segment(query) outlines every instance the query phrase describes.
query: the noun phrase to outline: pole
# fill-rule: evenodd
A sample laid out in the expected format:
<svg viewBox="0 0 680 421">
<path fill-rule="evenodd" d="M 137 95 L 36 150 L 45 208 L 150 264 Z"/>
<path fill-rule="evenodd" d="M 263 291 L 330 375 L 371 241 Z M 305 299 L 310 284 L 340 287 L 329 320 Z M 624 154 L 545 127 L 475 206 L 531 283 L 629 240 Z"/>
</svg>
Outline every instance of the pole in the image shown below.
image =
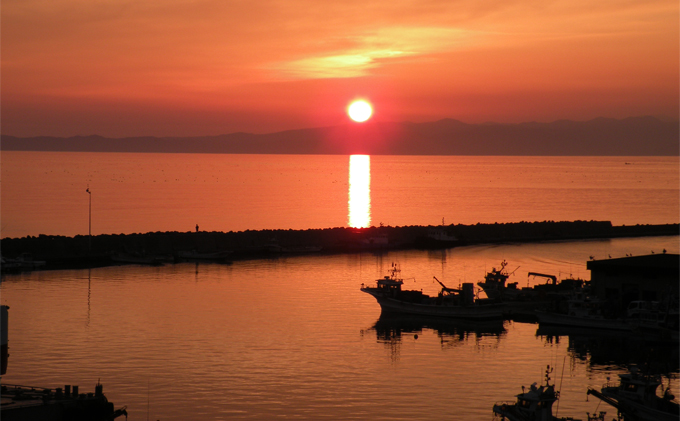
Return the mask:
<svg viewBox="0 0 680 421">
<path fill-rule="evenodd" d="M 91 192 L 89 189 L 89 184 L 86 190 L 89 196 L 89 223 L 88 242 L 88 252 L 91 253 Z"/>
</svg>

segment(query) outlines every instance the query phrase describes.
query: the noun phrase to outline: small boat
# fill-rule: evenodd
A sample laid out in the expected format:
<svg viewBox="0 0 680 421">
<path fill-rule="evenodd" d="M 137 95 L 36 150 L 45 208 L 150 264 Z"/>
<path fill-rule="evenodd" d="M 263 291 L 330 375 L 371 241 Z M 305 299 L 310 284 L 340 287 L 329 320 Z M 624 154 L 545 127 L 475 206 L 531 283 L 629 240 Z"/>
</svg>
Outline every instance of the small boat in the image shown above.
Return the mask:
<svg viewBox="0 0 680 421">
<path fill-rule="evenodd" d="M 455 247 L 461 243 L 456 236 L 452 234 L 444 224 L 444 220 L 442 218 L 442 225 L 428 228 L 427 234 L 424 236 L 420 236 L 415 239 L 415 245 L 420 248 L 431 249 L 439 249 Z"/>
<path fill-rule="evenodd" d="M 627 307 L 626 316 L 626 321 L 634 331 L 653 339 L 677 343 L 680 337 L 679 332 L 680 318 L 677 307 L 677 302 L 671 303 L 661 303 L 657 301 L 641 301 L 631 301 Z"/>
<path fill-rule="evenodd" d="M 514 421 L 578 421 L 571 417 L 559 418 L 553 415 L 552 410 L 553 404 L 558 401 L 560 392 L 555 390 L 555 385 L 550 383 L 552 370 L 551 366 L 547 366 L 545 377 L 545 385 L 537 386 L 536 382 L 530 386 L 528 391 L 522 385 L 522 393 L 518 394 L 516 402 L 498 402 L 493 407 L 494 419 L 498 419 Z M 599 414 L 587 414 L 588 421 L 604 421 L 606 412 L 599 412 Z"/>
<path fill-rule="evenodd" d="M 678 421 L 680 417 L 680 407 L 667 387 L 660 398 L 657 394 L 657 390 L 661 383 L 660 375 L 648 375 L 640 373 L 637 367 L 633 367 L 628 374 L 619 374 L 619 384 L 606 383 L 599 391 L 588 387 L 587 394 L 596 396 L 603 401 L 616 408 L 626 421 L 630 420 L 641 421 Z"/>
<path fill-rule="evenodd" d="M 180 260 L 191 261 L 224 261 L 234 252 L 230 251 L 201 252 L 194 250 L 189 250 L 187 251 L 180 251 L 176 253 L 176 257 Z"/>
<path fill-rule="evenodd" d="M 304 245 L 281 245 L 276 239 L 272 239 L 269 243 L 264 246 L 264 251 L 271 253 L 286 254 L 301 254 L 316 253 L 322 250 L 322 246 Z"/>
<path fill-rule="evenodd" d="M 632 330 L 632 326 L 622 319 L 605 317 L 602 311 L 602 303 L 596 298 L 590 297 L 586 290 L 584 289 L 573 294 L 571 298 L 567 301 L 567 313 L 536 310 L 535 314 L 540 324 L 555 325 L 600 329 L 611 329 L 615 330 L 628 331 Z"/>
<path fill-rule="evenodd" d="M 168 257 L 164 256 L 159 256 L 147 255 L 136 253 L 116 253 L 111 256 L 111 260 L 117 263 L 124 264 L 134 264 L 156 266 L 162 266 L 166 262 L 172 261 L 172 259 Z"/>
<path fill-rule="evenodd" d="M 472 320 L 502 319 L 502 304 L 476 299 L 474 295 L 474 285 L 470 283 L 464 283 L 461 289 L 453 289 L 447 287 L 435 277 L 433 277 L 442 287 L 438 295 L 433 297 L 416 290 L 402 290 L 403 281 L 400 277 L 400 270 L 398 265 L 393 264 L 389 275 L 377 280 L 375 287 L 361 285 L 361 291 L 371 295 L 376 299 L 384 313 L 389 313 L 456 318 Z"/>
<path fill-rule="evenodd" d="M 15 273 L 25 271 L 30 271 L 39 269 L 46 265 L 46 261 L 42 261 L 34 260 L 30 253 L 23 253 L 16 258 L 12 259 L 11 258 L 1 257 L 0 267 L 3 273 Z"/>
</svg>

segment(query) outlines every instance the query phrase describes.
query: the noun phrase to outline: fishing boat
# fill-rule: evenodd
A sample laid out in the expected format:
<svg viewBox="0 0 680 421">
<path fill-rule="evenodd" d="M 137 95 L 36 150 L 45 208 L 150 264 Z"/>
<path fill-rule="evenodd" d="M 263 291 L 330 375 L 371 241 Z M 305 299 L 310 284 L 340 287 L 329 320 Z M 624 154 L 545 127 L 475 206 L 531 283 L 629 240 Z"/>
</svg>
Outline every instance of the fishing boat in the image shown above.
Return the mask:
<svg viewBox="0 0 680 421">
<path fill-rule="evenodd" d="M 376 286 L 361 285 L 361 291 L 371 295 L 375 298 L 381 307 L 382 312 L 389 313 L 456 318 L 472 320 L 480 320 L 501 319 L 503 306 L 501 304 L 475 298 L 473 283 L 462 283 L 462 289 L 453 289 L 447 287 L 435 277 L 432 278 L 442 286 L 438 295 L 433 297 L 416 290 L 402 290 L 403 280 L 400 276 L 400 267 L 393 263 L 389 275 L 376 281 Z"/>
<path fill-rule="evenodd" d="M 555 295 L 559 296 L 567 294 L 571 294 L 589 285 L 589 282 L 579 278 L 570 277 L 558 281 L 556 276 L 552 275 L 535 272 L 529 272 L 527 277 L 542 277 L 547 279 L 546 283 L 534 285 L 533 289 L 536 293 L 547 295 Z"/>
<path fill-rule="evenodd" d="M 493 267 L 491 271 L 487 272 L 483 281 L 476 283 L 482 289 L 488 298 L 503 303 L 504 307 L 503 313 L 505 318 L 519 320 L 535 320 L 534 311 L 537 309 L 550 307 L 553 299 L 543 292 L 531 287 L 519 287 L 517 282 L 507 283 L 508 278 L 520 267 L 509 273 L 506 269 L 507 261 L 502 261 L 499 269 Z"/>
<path fill-rule="evenodd" d="M 517 283 L 505 284 L 510 275 L 505 268 L 508 264 L 505 260 L 501 262 L 500 269 L 492 268 L 492 270 L 485 275 L 484 281 L 478 282 L 477 285 L 482 288 L 482 289 L 488 298 L 505 301 L 515 298 L 520 294 L 521 290 L 517 287 Z"/>
<path fill-rule="evenodd" d="M 617 409 L 623 416 L 626 421 L 632 420 L 637 421 L 678 421 L 680 417 L 680 408 L 674 397 L 670 392 L 670 386 L 664 390 L 662 396 L 657 396 L 657 389 L 662 383 L 659 375 L 643 374 L 634 366 L 629 373 L 619 374 L 620 380 L 618 384 L 608 383 L 603 386 L 600 391 L 588 387 L 587 394 L 595 396 Z"/>
<path fill-rule="evenodd" d="M 558 401 L 560 392 L 555 390 L 555 385 L 550 383 L 552 370 L 551 366 L 547 366 L 545 376 L 545 384 L 540 386 L 534 383 L 530 386 L 528 391 L 522 385 L 522 393 L 516 395 L 516 402 L 498 402 L 493 407 L 494 419 L 514 421 L 579 421 L 571 417 L 559 418 L 553 415 L 552 408 L 553 404 Z M 600 412 L 596 414 L 587 414 L 587 421 L 604 421 L 606 412 Z"/>
<path fill-rule="evenodd" d="M 680 337 L 679 333 L 680 317 L 677 306 L 677 301 L 671 300 L 675 302 L 661 303 L 657 301 L 631 301 L 627 307 L 626 316 L 626 321 L 635 332 L 651 339 L 677 343 Z"/>
<path fill-rule="evenodd" d="M 619 318 L 615 318 L 605 317 L 602 310 L 603 304 L 596 298 L 589 295 L 585 289 L 583 289 L 573 294 L 567 301 L 567 312 L 535 310 L 535 315 L 540 324 L 553 325 L 599 329 L 608 329 L 626 331 L 632 330 L 631 325 L 624 320 Z"/>
<path fill-rule="evenodd" d="M 439 249 L 455 247 L 461 243 L 456 236 L 451 233 L 444 223 L 444 219 L 442 219 L 442 225 L 434 227 L 429 227 L 426 235 L 416 237 L 415 242 L 416 247 L 428 249 Z"/>
</svg>

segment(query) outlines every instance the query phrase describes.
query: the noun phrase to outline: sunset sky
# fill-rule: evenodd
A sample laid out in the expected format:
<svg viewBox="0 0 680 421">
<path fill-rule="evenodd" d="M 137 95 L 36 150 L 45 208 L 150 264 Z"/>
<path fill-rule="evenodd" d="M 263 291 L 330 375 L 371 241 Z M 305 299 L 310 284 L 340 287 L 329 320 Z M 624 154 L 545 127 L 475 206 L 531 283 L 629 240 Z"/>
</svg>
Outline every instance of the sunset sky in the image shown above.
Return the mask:
<svg viewBox="0 0 680 421">
<path fill-rule="evenodd" d="M 316 0 L 250 1 L 200 0 L 2 0 L 2 133 L 19 136 L 51 135 L 64 136 L 96 134 L 113 137 L 143 135 L 166 136 L 214 135 L 241 131 L 259 133 L 348 123 L 346 108 L 351 100 L 364 97 L 374 105 L 373 121 L 432 121 L 450 117 L 471 123 L 541 121 L 649 115 L 677 119 L 679 111 L 679 4 L 677 0 L 557 0 L 553 1 L 395 0 L 325 2 Z"/>
</svg>

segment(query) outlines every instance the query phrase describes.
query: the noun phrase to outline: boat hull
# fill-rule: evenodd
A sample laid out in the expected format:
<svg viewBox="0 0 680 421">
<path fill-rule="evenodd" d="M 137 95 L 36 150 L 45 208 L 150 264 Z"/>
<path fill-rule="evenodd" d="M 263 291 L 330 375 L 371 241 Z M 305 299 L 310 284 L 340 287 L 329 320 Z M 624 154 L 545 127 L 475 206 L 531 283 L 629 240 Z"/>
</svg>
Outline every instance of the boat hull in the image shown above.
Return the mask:
<svg viewBox="0 0 680 421">
<path fill-rule="evenodd" d="M 390 314 L 399 314 L 453 318 L 471 320 L 491 320 L 503 318 L 503 306 L 500 304 L 494 304 L 452 305 L 444 305 L 413 303 L 384 296 L 376 292 L 364 290 L 367 293 L 373 296 L 381 307 L 383 313 Z"/>
<path fill-rule="evenodd" d="M 676 421 L 680 420 L 680 414 L 677 403 L 672 402 L 665 402 L 658 398 L 656 405 L 664 406 L 665 411 L 651 403 L 645 404 L 627 398 L 620 395 L 618 387 L 604 387 L 601 394 L 617 401 L 619 406 L 619 411 L 623 413 L 625 417 L 630 417 L 636 420 L 643 421 Z"/>
</svg>

